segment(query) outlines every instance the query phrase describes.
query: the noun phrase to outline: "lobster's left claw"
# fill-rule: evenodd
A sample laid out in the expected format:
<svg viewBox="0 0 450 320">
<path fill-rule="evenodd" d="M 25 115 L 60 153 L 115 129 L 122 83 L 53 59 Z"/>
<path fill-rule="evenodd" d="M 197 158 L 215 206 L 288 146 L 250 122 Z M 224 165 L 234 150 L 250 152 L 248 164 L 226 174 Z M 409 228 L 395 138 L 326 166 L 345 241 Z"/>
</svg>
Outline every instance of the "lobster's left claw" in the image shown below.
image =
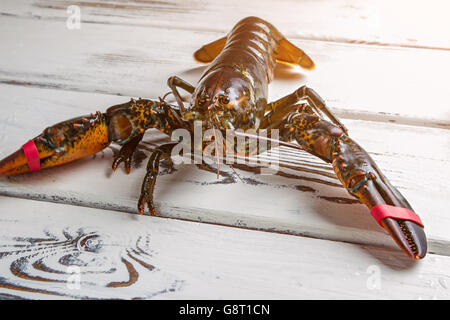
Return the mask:
<svg viewBox="0 0 450 320">
<path fill-rule="evenodd" d="M 28 142 L 20 149 L 0 161 L 0 177 L 9 176 L 51 167 L 70 162 L 96 153 L 102 150 L 110 144 L 110 135 L 108 131 L 108 125 L 105 115 L 99 112 L 94 115 L 79 117 L 59 123 L 51 127 L 46 128 L 43 133 Z"/>
<path fill-rule="evenodd" d="M 363 148 L 345 134 L 342 134 L 331 146 L 331 160 L 337 176 L 350 193 L 357 198 L 371 210 L 370 212 L 380 226 L 386 230 L 401 249 L 411 258 L 415 260 L 424 258 L 427 251 L 427 241 L 423 226 L 419 216 L 414 212 L 411 206 L 403 196 L 389 181 L 381 172 L 374 161 Z M 316 150 L 322 150 L 316 146 Z"/>
<path fill-rule="evenodd" d="M 413 210 L 411 206 L 403 196 L 381 173 L 378 168 L 373 165 L 373 173 L 366 176 L 367 180 L 363 179 L 359 182 L 364 184 L 356 193 L 371 209 L 371 214 L 379 224 L 382 227 L 386 230 L 401 249 L 411 258 L 415 260 L 424 258 L 427 252 L 427 241 L 423 224 L 419 216 Z"/>
<path fill-rule="evenodd" d="M 401 249 L 411 258 L 415 260 L 424 258 L 427 251 L 427 241 L 423 224 L 419 216 L 413 210 L 411 206 L 399 191 L 393 186 L 389 182 L 381 173 L 372 161 L 370 174 L 354 174 L 349 185 L 348 190 L 357 197 L 370 208 L 370 212 L 380 226 L 386 230 Z M 371 158 L 367 158 L 371 161 Z"/>
<path fill-rule="evenodd" d="M 379 224 L 386 230 L 401 249 L 411 258 L 415 260 L 424 258 L 427 251 L 427 241 L 423 224 L 419 216 L 413 210 L 411 206 L 399 191 L 386 179 L 375 165 L 372 166 L 373 172 L 365 177 L 369 178 L 361 189 L 359 194 L 363 200 L 367 201 L 371 210 L 371 214 Z M 364 183 L 364 180 L 359 181 Z"/>
<path fill-rule="evenodd" d="M 397 219 L 388 217 L 381 220 L 380 223 L 384 229 L 388 231 L 391 236 L 395 241 L 400 248 L 411 258 L 416 260 L 424 258 L 427 252 L 427 242 L 425 233 L 423 227 L 417 223 L 412 221 L 406 220 Z"/>
</svg>

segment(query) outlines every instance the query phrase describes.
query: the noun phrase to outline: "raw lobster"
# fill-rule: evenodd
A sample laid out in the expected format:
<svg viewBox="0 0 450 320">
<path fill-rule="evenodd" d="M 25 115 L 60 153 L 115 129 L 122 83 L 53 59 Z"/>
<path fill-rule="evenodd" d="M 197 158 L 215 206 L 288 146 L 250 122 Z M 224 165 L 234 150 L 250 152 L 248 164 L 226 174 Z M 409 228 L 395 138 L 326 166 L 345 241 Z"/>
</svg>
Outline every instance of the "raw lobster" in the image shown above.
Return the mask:
<svg viewBox="0 0 450 320">
<path fill-rule="evenodd" d="M 292 44 L 270 23 L 255 17 L 249 17 L 238 22 L 228 35 L 204 46 L 193 54 L 199 62 L 210 63 L 195 87 L 175 76 L 167 80 L 178 106 L 167 104 L 163 98 L 158 101 L 140 99 L 111 107 L 105 112 L 69 120 L 50 127 L 19 150 L 0 162 L 0 176 L 6 176 L 58 165 L 96 153 L 115 141 L 123 147 L 113 161 L 113 170 L 123 161 L 129 173 L 132 154 L 148 128 L 156 128 L 170 135 L 177 129 L 185 129 L 193 134 L 195 121 L 201 121 L 205 130 L 211 129 L 223 135 L 228 131 L 252 130 L 257 134 L 276 130 L 280 134 L 278 140 L 292 146 L 291 141 L 296 141 L 301 148 L 331 164 L 339 179 L 347 190 L 369 208 L 380 225 L 387 230 L 402 250 L 413 259 L 423 258 L 427 250 L 426 238 L 420 218 L 415 214 L 407 201 L 396 188 L 392 186 L 365 150 L 349 137 L 347 130 L 326 106 L 324 101 L 313 89 L 303 86 L 288 95 L 273 102 L 268 102 L 268 85 L 272 78 L 276 62 L 313 69 L 315 64 L 306 53 Z M 144 213 L 146 203 L 154 216 L 153 193 L 161 159 L 169 158 L 177 142 L 159 146 L 150 157 L 138 205 L 139 212 Z M 191 94 L 189 106 L 185 106 L 178 87 Z M 216 155 L 220 152 L 215 133 Z"/>
</svg>

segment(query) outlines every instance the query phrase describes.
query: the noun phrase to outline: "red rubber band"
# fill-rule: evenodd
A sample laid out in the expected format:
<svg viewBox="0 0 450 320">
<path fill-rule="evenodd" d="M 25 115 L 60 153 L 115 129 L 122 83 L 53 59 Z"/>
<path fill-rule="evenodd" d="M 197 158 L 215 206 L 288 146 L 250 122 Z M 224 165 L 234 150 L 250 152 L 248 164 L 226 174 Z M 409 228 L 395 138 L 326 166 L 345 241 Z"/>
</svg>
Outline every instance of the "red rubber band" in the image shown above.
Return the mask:
<svg viewBox="0 0 450 320">
<path fill-rule="evenodd" d="M 414 222 L 418 224 L 423 228 L 424 226 L 420 218 L 417 214 L 410 210 L 405 208 L 384 204 L 380 204 L 375 206 L 371 209 L 371 213 L 377 222 L 381 225 L 381 220 L 385 218 L 392 218 L 404 220 L 408 220 Z"/>
<path fill-rule="evenodd" d="M 37 149 L 33 140 L 31 140 L 22 146 L 22 148 L 25 154 L 30 171 L 31 172 L 40 170 L 40 158 Z"/>
</svg>

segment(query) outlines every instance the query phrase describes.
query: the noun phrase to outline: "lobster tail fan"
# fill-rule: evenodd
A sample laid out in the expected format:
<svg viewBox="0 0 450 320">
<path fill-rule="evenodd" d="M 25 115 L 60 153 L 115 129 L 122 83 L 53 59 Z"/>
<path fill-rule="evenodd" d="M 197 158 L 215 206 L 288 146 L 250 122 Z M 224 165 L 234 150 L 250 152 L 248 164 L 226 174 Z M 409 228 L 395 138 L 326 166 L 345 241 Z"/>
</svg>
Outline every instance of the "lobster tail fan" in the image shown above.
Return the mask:
<svg viewBox="0 0 450 320">
<path fill-rule="evenodd" d="M 310 70 L 314 69 L 315 65 L 312 59 L 302 50 L 294 45 L 285 38 L 282 38 L 279 43 L 278 51 L 276 57 L 276 62 L 289 65 L 297 65 L 305 69 Z"/>
<path fill-rule="evenodd" d="M 196 61 L 203 63 L 209 63 L 213 61 L 215 57 L 217 57 L 224 47 L 226 42 L 227 37 L 223 37 L 223 38 L 217 40 L 203 46 L 193 54 Z"/>
</svg>

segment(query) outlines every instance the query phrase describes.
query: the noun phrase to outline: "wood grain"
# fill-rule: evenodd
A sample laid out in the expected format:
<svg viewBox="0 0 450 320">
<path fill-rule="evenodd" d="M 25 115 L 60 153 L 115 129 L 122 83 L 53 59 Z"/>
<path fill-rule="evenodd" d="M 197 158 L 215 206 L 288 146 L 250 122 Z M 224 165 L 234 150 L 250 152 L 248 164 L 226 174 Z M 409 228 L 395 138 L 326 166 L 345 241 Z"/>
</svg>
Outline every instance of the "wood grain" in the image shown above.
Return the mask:
<svg viewBox="0 0 450 320">
<path fill-rule="evenodd" d="M 374 221 L 364 206 L 357 203 L 341 186 L 330 166 L 304 152 L 290 151 L 283 147 L 279 155 L 280 171 L 275 175 L 262 176 L 257 168 L 235 166 L 242 182 L 228 166 L 222 165 L 220 180 L 216 176 L 216 169 L 191 165 L 177 165 L 175 172 L 169 174 L 164 169 L 158 179 L 155 196 L 158 211 L 161 216 L 293 234 L 357 243 L 372 244 L 382 246 L 394 246 L 393 242 Z M 442 209 L 448 206 L 450 170 L 446 164 L 450 159 L 449 147 L 450 135 L 449 130 L 406 126 L 394 124 L 352 120 L 346 120 L 346 124 L 352 136 L 366 148 L 393 184 L 399 188 L 422 218 L 425 224 L 431 252 L 449 255 L 448 216 Z M 94 157 L 63 166 L 30 174 L 0 180 L 0 193 L 4 195 L 115 210 L 135 213 L 148 154 L 155 144 L 162 143 L 166 138 L 158 132 L 149 131 L 136 155 L 131 174 L 127 176 L 121 169 L 113 174 L 111 168 L 113 152 L 118 150 L 117 145 Z M 5 147 L 0 153 L 1 158 L 17 149 L 28 139 L 40 133 L 47 125 L 100 109 L 105 110 L 107 106 L 123 102 L 123 97 L 108 95 L 0 85 L 0 94 L 3 98 L 3 107 L 14 106 L 13 111 L 7 114 L 0 131 L 0 140 Z M 262 158 L 271 159 L 270 153 Z"/>
<path fill-rule="evenodd" d="M 0 41 L 8 44 L 7 50 L 0 51 L 0 83 L 68 90 L 105 93 L 126 96 L 158 97 L 168 92 L 166 81 L 170 76 L 177 75 L 194 84 L 197 82 L 204 68 L 193 60 L 192 53 L 202 45 L 218 38 L 222 33 L 181 30 L 176 31 L 149 27 L 86 23 L 81 30 L 68 30 L 64 21 L 20 19 L 8 16 L 0 16 L 2 27 L 0 31 Z M 447 105 L 445 74 L 450 74 L 450 51 L 389 48 L 293 39 L 294 43 L 305 50 L 316 62 L 316 69 L 306 74 L 294 69 L 279 67 L 276 75 L 276 79 L 270 87 L 270 99 L 277 99 L 306 84 L 319 92 L 339 117 L 445 128 L 450 127 L 450 115 Z M 29 30 L 44 30 L 30 33 Z"/>
<path fill-rule="evenodd" d="M 0 14 L 26 18 L 52 19 L 64 20 L 68 17 L 67 8 L 71 5 L 79 5 L 82 15 L 82 21 L 92 23 L 141 26 L 148 26 L 163 29 L 220 32 L 228 32 L 230 27 L 245 16 L 257 16 L 268 20 L 285 32 L 291 38 L 321 40 L 336 42 L 372 44 L 449 50 L 450 42 L 446 32 L 450 27 L 447 15 L 449 4 L 444 0 L 428 0 L 425 6 L 421 0 L 402 0 L 393 2 L 388 0 L 375 1 L 365 0 L 290 1 L 248 0 L 244 4 L 239 0 L 217 1 L 195 0 L 173 1 L 159 1 L 147 0 L 131 1 L 117 0 L 111 1 L 85 0 L 81 1 L 63 0 L 24 0 L 19 2 L 12 0 L 4 0 L 0 9 Z"/>
<path fill-rule="evenodd" d="M 104 210 L 0 197 L 2 215 L 0 219 L 0 296 L 40 299 L 222 299 L 377 299 L 448 299 L 450 257 L 431 254 L 423 261 L 414 263 L 395 250 L 298 237 L 159 218 L 143 217 Z M 372 287 L 373 269 L 379 276 L 379 286 Z"/>
</svg>

